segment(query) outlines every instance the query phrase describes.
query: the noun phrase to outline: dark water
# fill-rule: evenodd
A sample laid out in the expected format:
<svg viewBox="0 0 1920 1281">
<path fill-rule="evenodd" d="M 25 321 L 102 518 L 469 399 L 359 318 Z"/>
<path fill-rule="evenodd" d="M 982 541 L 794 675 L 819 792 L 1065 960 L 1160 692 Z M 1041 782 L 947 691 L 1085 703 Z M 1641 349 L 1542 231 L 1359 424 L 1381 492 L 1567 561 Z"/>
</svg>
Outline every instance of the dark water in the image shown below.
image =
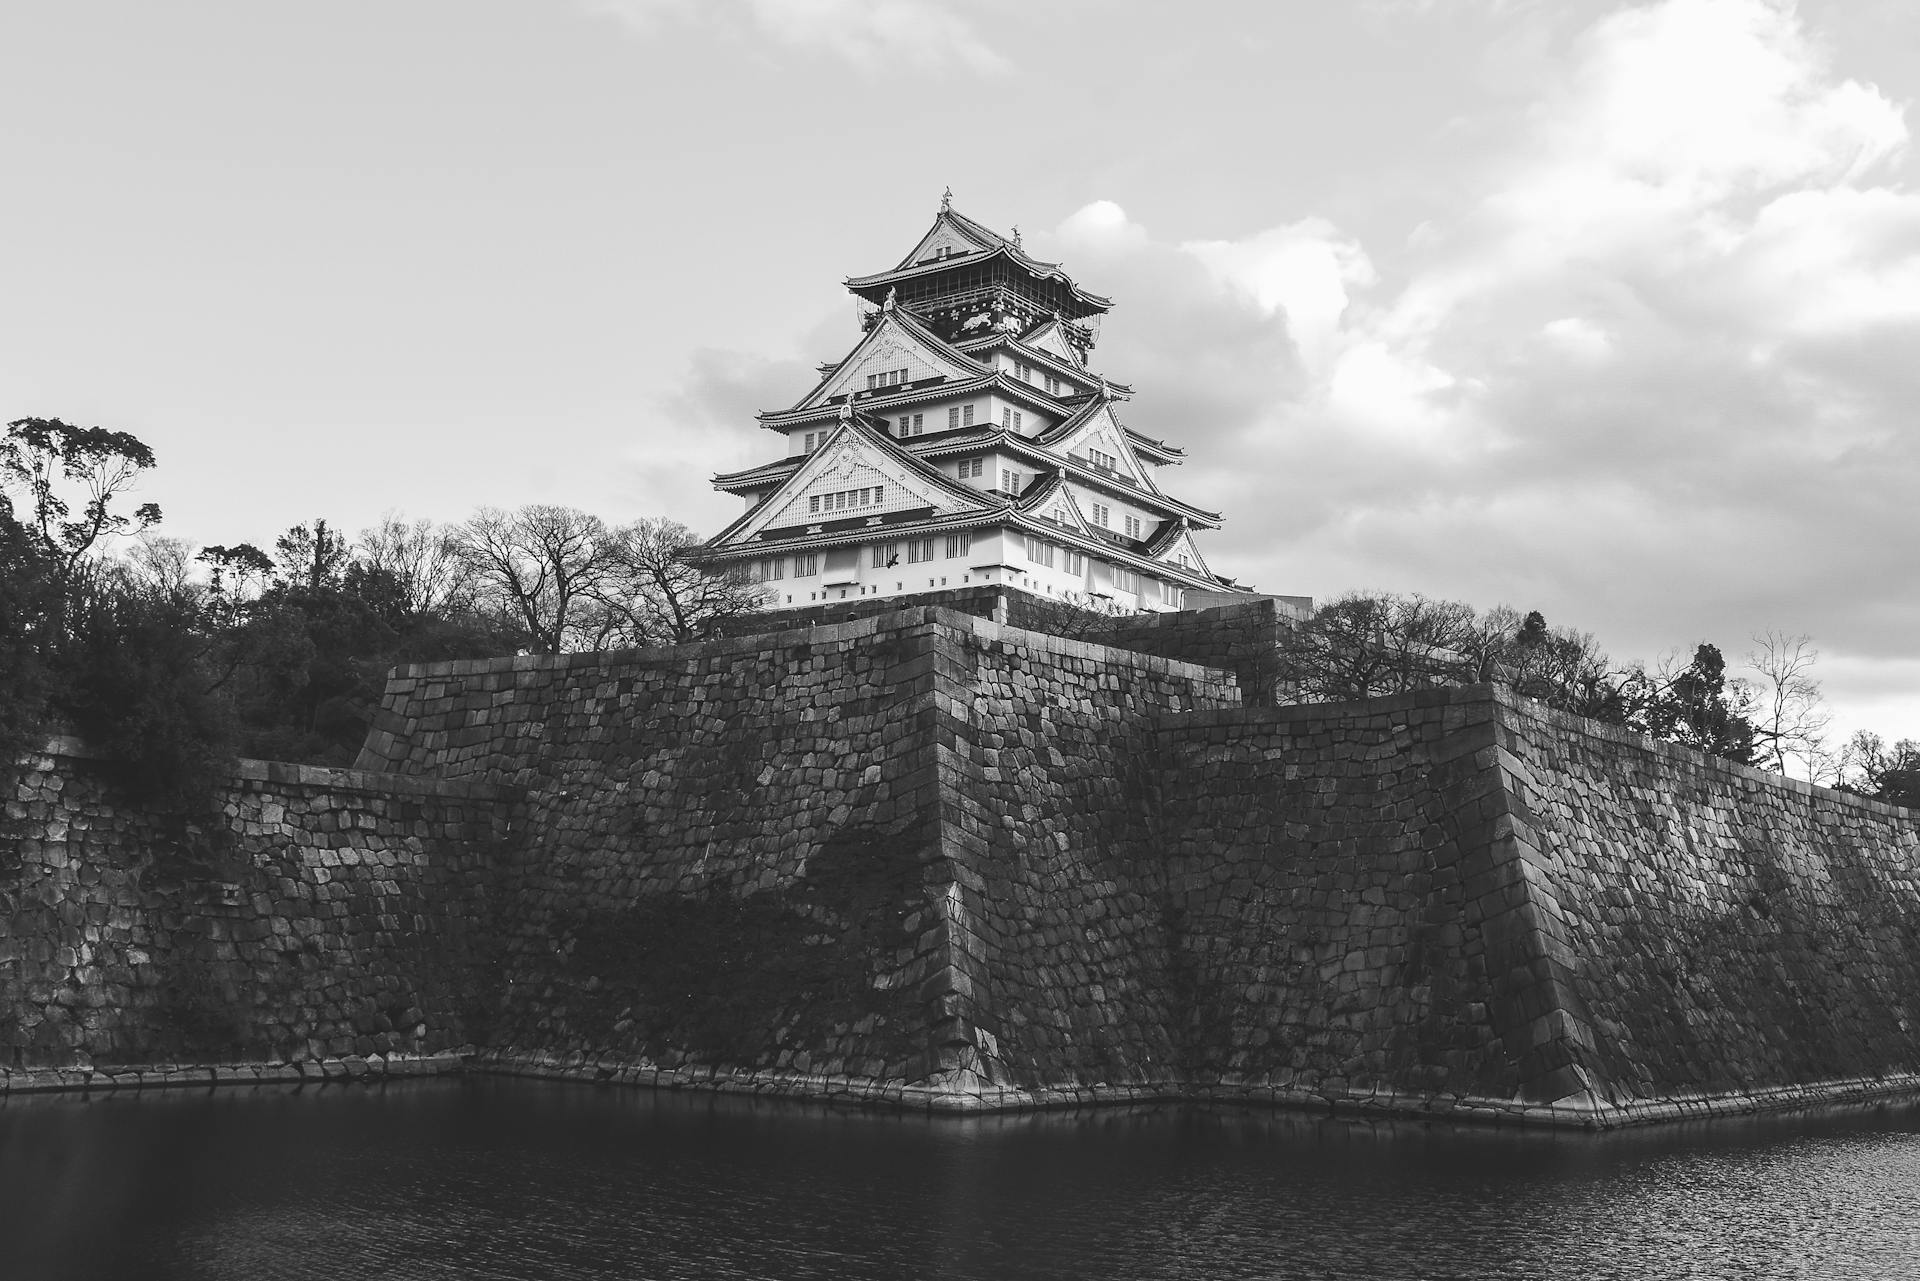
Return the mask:
<svg viewBox="0 0 1920 1281">
<path fill-rule="evenodd" d="M 1601 1137 L 1442 1130 L 1257 1112 L 1135 1111 L 974 1120 L 912 1118 L 624 1090 L 479 1078 L 370 1087 L 12 1100 L 0 1106 L 0 1276 L 12 1281 L 64 1278 L 842 1278 L 1665 1278 L 1920 1277 L 1920 1113 L 1905 1109 L 1841 1117 L 1757 1120 Z"/>
</svg>

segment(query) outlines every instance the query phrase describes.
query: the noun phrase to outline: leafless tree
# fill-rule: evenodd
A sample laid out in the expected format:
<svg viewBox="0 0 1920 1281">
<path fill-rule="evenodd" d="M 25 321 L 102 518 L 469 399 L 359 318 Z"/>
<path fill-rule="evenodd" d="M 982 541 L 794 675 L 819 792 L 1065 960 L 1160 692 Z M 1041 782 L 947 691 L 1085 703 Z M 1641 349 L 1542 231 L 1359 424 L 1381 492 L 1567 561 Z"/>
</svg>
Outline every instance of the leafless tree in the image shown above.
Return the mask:
<svg viewBox="0 0 1920 1281">
<path fill-rule="evenodd" d="M 572 508 L 533 504 L 511 512 L 484 507 L 454 531 L 452 547 L 467 567 L 486 602 L 518 617 L 538 651 L 552 653 L 592 646 L 600 639 L 599 602 L 616 564 L 609 532 L 599 518 Z"/>
<path fill-rule="evenodd" d="M 1788 775 L 1797 762 L 1812 781 L 1828 781 L 1838 777 L 1838 759 L 1826 750 L 1825 733 L 1831 717 L 1824 704 L 1819 681 L 1811 675 L 1819 655 L 1809 637 L 1770 630 L 1753 637 L 1755 648 L 1746 655 L 1746 663 L 1757 679 L 1746 682 L 1754 694 L 1748 716 L 1755 729 L 1756 764 Z"/>
<path fill-rule="evenodd" d="M 442 527 L 427 519 L 410 522 L 389 511 L 377 527 L 361 531 L 355 549 L 367 568 L 386 574 L 400 592 L 405 609 L 416 615 L 458 612 L 471 602 L 475 584 L 470 563 L 458 553 L 457 527 Z"/>
<path fill-rule="evenodd" d="M 699 537 L 685 526 L 664 518 L 647 518 L 610 530 L 606 540 L 611 566 L 596 592 L 600 606 L 604 643 L 638 645 L 684 643 L 709 636 L 718 623 L 762 607 L 766 591 L 749 580 L 744 571 L 713 573 L 689 564 L 683 554 L 700 543 Z"/>
<path fill-rule="evenodd" d="M 166 600 L 184 602 L 200 599 L 209 589 L 197 579 L 195 565 L 196 547 L 190 540 L 162 535 L 150 531 L 139 536 L 127 551 L 123 566 L 128 584 L 135 589 Z"/>
<path fill-rule="evenodd" d="M 1350 593 L 1324 604 L 1310 620 L 1288 633 L 1281 657 L 1281 679 L 1295 687 L 1304 701 L 1348 700 L 1475 680 L 1471 655 L 1478 642 L 1473 607 L 1458 602 L 1434 600 L 1418 594 Z"/>
</svg>

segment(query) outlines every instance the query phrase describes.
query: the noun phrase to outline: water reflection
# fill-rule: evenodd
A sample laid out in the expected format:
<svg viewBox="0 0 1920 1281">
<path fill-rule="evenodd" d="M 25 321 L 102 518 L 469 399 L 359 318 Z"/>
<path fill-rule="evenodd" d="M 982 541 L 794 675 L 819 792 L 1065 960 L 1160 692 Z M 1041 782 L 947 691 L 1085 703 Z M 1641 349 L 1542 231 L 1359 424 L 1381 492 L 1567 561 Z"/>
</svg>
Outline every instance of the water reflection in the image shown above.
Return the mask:
<svg viewBox="0 0 1920 1281">
<path fill-rule="evenodd" d="M 0 1269 L 5 1278 L 525 1278 L 1430 1278 L 1898 1277 L 1920 1275 L 1920 1114 L 1909 1108 L 1848 1117 L 1764 1119 L 1602 1136 L 1476 1131 L 1254 1111 L 1132 1110 L 954 1120 L 590 1087 L 479 1078 L 318 1091 L 280 1088 L 11 1101 L 0 1108 Z"/>
</svg>

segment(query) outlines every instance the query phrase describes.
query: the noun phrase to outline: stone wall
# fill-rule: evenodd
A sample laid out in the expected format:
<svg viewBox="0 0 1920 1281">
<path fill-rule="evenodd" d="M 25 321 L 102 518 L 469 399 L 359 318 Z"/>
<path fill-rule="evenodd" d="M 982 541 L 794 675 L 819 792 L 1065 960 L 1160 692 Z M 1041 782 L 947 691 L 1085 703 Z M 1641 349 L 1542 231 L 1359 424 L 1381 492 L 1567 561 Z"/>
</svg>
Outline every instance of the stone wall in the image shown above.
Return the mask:
<svg viewBox="0 0 1920 1281">
<path fill-rule="evenodd" d="M 1193 1081 L 1279 1100 L 1325 1099 L 1431 1111 L 1540 1116 L 1606 1124 L 1920 1085 L 1920 846 L 1912 813 L 1759 772 L 1559 713 L 1483 686 L 1350 704 L 1194 714 L 1161 722 L 1168 777 L 1154 821 L 1166 834 Z"/>
<path fill-rule="evenodd" d="M 67 751 L 38 759 L 11 813 L 30 833 L 0 870 L 0 1066 L 414 1057 L 457 1049 L 490 1069 L 967 1109 L 1158 1097 L 1220 1098 L 1590 1125 L 1920 1090 L 1920 850 L 1911 813 L 1780 779 L 1554 713 L 1485 686 L 1331 706 L 1245 706 L 1235 673 L 1140 651 L 1235 645 L 1285 621 L 1256 601 L 1205 614 L 1140 623 L 1120 649 L 933 608 L 661 650 L 446 664 L 396 671 L 356 772 L 248 764 L 225 805 L 231 842 L 174 830 L 117 798 L 100 766 Z"/>
<path fill-rule="evenodd" d="M 195 826 L 166 820 L 127 800 L 107 767 L 70 740 L 58 741 L 29 760 L 18 793 L 5 807 L 9 824 L 21 833 L 0 866 L 0 1076 L 22 1078 L 36 1069 L 92 1070 L 97 1081 L 138 1065 L 310 1061 L 429 1056 L 480 1040 L 487 1006 L 472 980 L 486 971 L 489 872 L 511 798 L 497 787 L 244 761 L 219 814 Z"/>
<path fill-rule="evenodd" d="M 770 1087 L 855 1078 L 875 1089 L 967 1094 L 994 1077 L 977 1050 L 976 1028 L 1002 1025 L 980 995 L 1007 925 L 1030 956 L 1071 967 L 1080 939 L 1057 936 L 1074 912 L 1100 913 L 1101 880 L 1081 881 L 1070 896 L 1050 878 L 1068 845 L 1114 835 L 1115 769 L 1130 768 L 1156 714 L 1235 702 L 1232 680 L 1186 664 L 1013 630 L 947 611 L 918 608 L 867 620 L 643 653 L 457 664 L 396 673 L 361 762 L 392 770 L 507 781 L 524 790 L 527 838 L 507 873 L 500 930 L 509 959 L 493 1054 L 502 1065 L 589 1063 L 608 1073 L 729 1073 Z M 1082 1053 L 1069 1031 L 1083 1004 L 1048 973 L 1019 975 L 1018 1018 L 1054 1031 L 1036 1043 L 1063 1057 Z M 1024 920 L 1056 934 L 1051 952 L 998 913 L 1001 898 L 1043 891 Z M 1015 1028 L 1005 1051 L 1036 1081 L 1046 1064 Z M 1154 1011 L 1127 1009 L 1136 1025 Z"/>
</svg>

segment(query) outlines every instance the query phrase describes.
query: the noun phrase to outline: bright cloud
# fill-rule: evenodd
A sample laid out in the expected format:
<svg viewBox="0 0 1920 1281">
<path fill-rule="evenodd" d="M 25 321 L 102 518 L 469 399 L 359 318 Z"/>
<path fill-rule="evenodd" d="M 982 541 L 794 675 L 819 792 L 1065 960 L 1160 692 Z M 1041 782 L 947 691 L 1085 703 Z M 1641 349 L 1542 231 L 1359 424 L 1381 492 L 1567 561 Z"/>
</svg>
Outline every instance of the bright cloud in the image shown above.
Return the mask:
<svg viewBox="0 0 1920 1281">
<path fill-rule="evenodd" d="M 1009 63 L 977 35 L 970 23 L 932 0 L 581 0 L 589 12 L 615 18 L 636 32 L 649 35 L 672 23 L 694 23 L 736 34 L 752 34 L 788 46 L 833 54 L 877 75 L 905 66 L 936 70 L 962 70 L 993 75 L 1009 71 Z"/>
<path fill-rule="evenodd" d="M 1102 341 L 1105 362 L 1143 389 L 1129 421 L 1188 446 L 1195 461 L 1178 486 L 1215 497 L 1233 523 L 1212 543 L 1221 566 L 1281 592 L 1392 586 L 1537 608 L 1639 655 L 1713 638 L 1735 651 L 1762 627 L 1817 631 L 1835 662 L 1892 661 L 1920 634 L 1920 431 L 1910 420 L 1920 389 L 1920 198 L 1899 183 L 1909 133 L 1902 105 L 1836 72 L 1787 0 L 1662 0 L 1605 15 L 1557 52 L 1536 101 L 1462 186 L 1480 195 L 1373 252 L 1324 218 L 1303 218 L 1235 239 L 1161 243 L 1108 201 L 1083 209 L 1059 228 L 1061 244 L 1100 250 L 1086 274 L 1126 300 L 1178 311 L 1232 359 L 1160 363 L 1117 314 Z"/>
</svg>

